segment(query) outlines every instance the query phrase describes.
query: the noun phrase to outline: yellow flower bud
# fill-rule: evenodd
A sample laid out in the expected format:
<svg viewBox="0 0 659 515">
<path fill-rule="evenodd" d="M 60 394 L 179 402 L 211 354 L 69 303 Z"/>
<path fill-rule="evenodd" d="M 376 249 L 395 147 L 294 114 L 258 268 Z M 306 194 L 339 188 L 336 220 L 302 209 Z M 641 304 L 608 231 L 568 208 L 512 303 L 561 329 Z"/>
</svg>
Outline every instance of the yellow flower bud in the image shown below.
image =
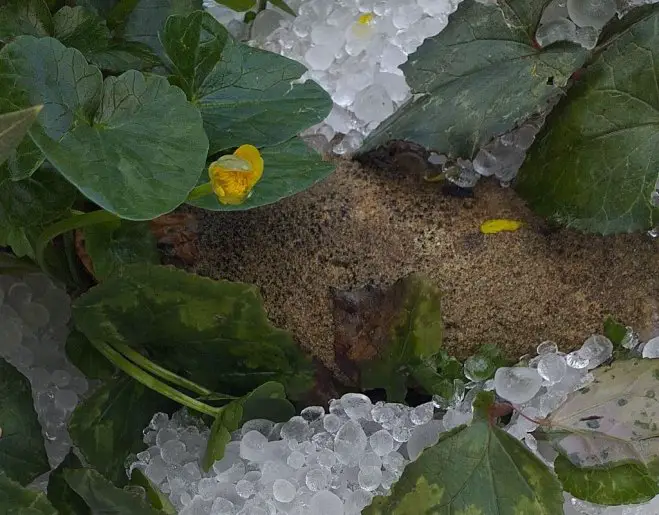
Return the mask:
<svg viewBox="0 0 659 515">
<path fill-rule="evenodd" d="M 264 168 L 264 162 L 258 149 L 251 145 L 242 145 L 231 155 L 224 155 L 210 165 L 208 170 L 211 185 L 220 203 L 227 205 L 238 205 L 244 202 L 250 195 L 254 186 L 262 176 Z"/>
</svg>

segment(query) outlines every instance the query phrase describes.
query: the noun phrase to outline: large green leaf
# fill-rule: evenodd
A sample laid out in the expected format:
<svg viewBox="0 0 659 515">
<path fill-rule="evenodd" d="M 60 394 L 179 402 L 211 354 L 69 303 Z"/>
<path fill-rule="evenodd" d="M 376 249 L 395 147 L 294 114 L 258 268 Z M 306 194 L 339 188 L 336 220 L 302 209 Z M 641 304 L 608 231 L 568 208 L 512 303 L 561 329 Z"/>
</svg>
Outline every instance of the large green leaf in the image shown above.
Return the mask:
<svg viewBox="0 0 659 515">
<path fill-rule="evenodd" d="M 213 390 L 241 396 L 268 380 L 281 382 L 293 398 L 306 392 L 311 384 L 312 369 L 309 360 L 299 349 L 288 332 L 275 328 L 267 319 L 258 289 L 251 285 L 226 281 L 215 281 L 168 267 L 128 265 L 120 276 L 112 276 L 76 300 L 72 309 L 76 327 L 90 339 L 127 344 L 147 351 L 151 359 L 165 367 Z"/>
<path fill-rule="evenodd" d="M 539 214 L 579 230 L 606 234 L 648 229 L 659 215 L 659 210 L 651 206 L 650 197 L 659 176 L 659 98 L 657 91 L 657 76 L 659 72 L 659 34 L 656 29 L 659 18 L 659 7 L 655 7 L 624 31 L 611 39 L 586 70 L 582 79 L 549 117 L 543 131 L 536 139 L 518 176 L 517 190 Z"/>
<path fill-rule="evenodd" d="M 646 359 L 617 360 L 612 366 L 599 368 L 594 372 L 595 381 L 587 387 L 571 395 L 566 402 L 551 414 L 547 429 L 564 457 L 558 460 L 557 471 L 566 489 L 574 495 L 599 504 L 621 504 L 645 502 L 659 493 L 659 488 L 648 467 L 659 459 L 659 361 Z"/>
<path fill-rule="evenodd" d="M 109 380 L 90 397 L 80 404 L 73 413 L 69 425 L 69 430 L 73 441 L 88 463 L 117 485 L 121 485 L 127 482 L 124 463 L 127 456 L 142 449 L 142 431 L 148 424 L 154 413 L 168 410 L 172 403 L 164 397 L 126 376 Z"/>
<path fill-rule="evenodd" d="M 50 468 L 45 450 L 41 428 L 34 409 L 31 388 L 27 379 L 11 365 L 0 358 L 0 390 L 2 394 L 0 398 L 0 427 L 2 431 L 0 439 L 0 473 L 4 472 L 11 478 L 21 484 L 27 484 Z"/>
<path fill-rule="evenodd" d="M 133 222 L 124 220 L 90 226 L 84 230 L 85 242 L 85 248 L 92 261 L 94 274 L 97 279 L 102 280 L 113 274 L 121 273 L 125 265 L 134 263 L 159 264 L 160 260 L 156 239 L 146 222 Z"/>
<path fill-rule="evenodd" d="M 82 468 L 82 464 L 73 452 L 69 452 L 60 465 L 50 473 L 48 482 L 47 493 L 48 499 L 61 515 L 93 515 L 86 502 L 69 486 L 64 475 L 66 470 Z"/>
<path fill-rule="evenodd" d="M 106 48 L 95 52 L 89 56 L 89 60 L 101 69 L 109 73 L 118 74 L 134 69 L 137 70 L 149 70 L 161 64 L 161 60 L 147 45 L 137 42 L 114 41 Z"/>
<path fill-rule="evenodd" d="M 19 181 L 11 180 L 7 167 L 0 167 L 0 226 L 10 228 L 23 228 L 38 227 L 55 220 L 67 212 L 75 199 L 76 193 L 74 188 L 56 172 L 48 169 L 41 169 L 30 177 Z"/>
<path fill-rule="evenodd" d="M 570 44 L 552 45 L 545 49 L 537 49 L 534 43 L 534 34 L 546 0 L 507 0 L 486 4 L 471 0 L 465 0 L 449 18 L 449 24 L 440 34 L 427 40 L 402 67 L 413 94 L 412 98 L 367 138 L 363 149 L 368 150 L 394 139 L 410 140 L 442 153 L 455 157 L 473 158 L 480 148 L 495 136 L 511 129 L 517 123 L 543 108 L 548 100 L 559 92 L 575 69 L 583 63 L 586 53 L 581 47 Z"/>
<path fill-rule="evenodd" d="M 230 211 L 245 210 L 273 203 L 302 191 L 324 179 L 336 169 L 333 164 L 324 161 L 316 152 L 312 150 L 297 136 L 284 143 L 262 149 L 261 153 L 264 161 L 264 171 L 261 180 L 255 185 L 251 195 L 244 203 L 237 205 L 222 205 L 214 195 L 202 197 L 189 203 L 196 206 L 215 211 Z M 208 181 L 208 175 L 205 170 L 199 179 L 203 182 Z"/>
<path fill-rule="evenodd" d="M 36 106 L 0 115 L 0 166 L 9 159 L 26 135 L 29 128 L 36 119 L 43 106 Z"/>
<path fill-rule="evenodd" d="M 51 35 L 53 31 L 53 23 L 50 12 L 46 3 L 44 0 L 6 0 L 0 8 L 0 42 L 7 43 L 12 39 L 21 35 L 31 35 L 39 37 Z"/>
<path fill-rule="evenodd" d="M 54 37 L 61 41 L 65 45 L 79 50 L 88 57 L 96 51 L 103 50 L 109 46 L 110 32 L 105 21 L 101 17 L 89 10 L 81 6 L 73 7 L 65 6 L 55 13 L 53 18 L 54 30 Z"/>
<path fill-rule="evenodd" d="M 58 515 L 58 511 L 52 506 L 44 494 L 31 489 L 25 488 L 18 483 L 14 481 L 0 471 L 0 513 L 7 515 Z"/>
<path fill-rule="evenodd" d="M 441 348 L 443 331 L 439 289 L 423 276 L 414 274 L 397 281 L 392 287 L 385 290 L 368 287 L 362 290 L 337 293 L 334 300 L 335 340 L 336 361 L 340 369 L 364 389 L 386 388 L 388 400 L 402 402 L 407 392 L 408 374 L 417 366 L 436 363 L 435 357 Z"/>
<path fill-rule="evenodd" d="M 163 58 L 165 54 L 158 35 L 162 31 L 168 17 L 172 15 L 186 15 L 202 8 L 202 0 L 136 0 L 133 4 L 135 5 L 125 20 L 121 29 L 121 33 L 126 40 L 140 42 L 146 44 L 158 55 Z"/>
<path fill-rule="evenodd" d="M 95 470 L 89 469 L 66 469 L 63 473 L 65 479 L 68 484 L 91 508 L 91 512 L 106 515 L 164 515 L 162 511 L 155 509 L 142 498 L 136 495 L 115 486 Z"/>
<path fill-rule="evenodd" d="M 205 128 L 210 140 L 210 152 L 215 153 L 245 144 L 251 144 L 258 147 L 270 146 L 287 141 L 304 129 L 321 121 L 328 115 L 332 105 L 331 97 L 314 82 L 296 83 L 306 70 L 301 64 L 281 56 L 236 42 L 230 37 L 222 26 L 207 13 L 194 13 L 186 18 L 180 17 L 168 20 L 163 36 L 163 43 L 176 68 L 179 82 L 187 85 L 189 98 L 201 108 Z M 185 45 L 180 43 L 185 37 Z"/>
<path fill-rule="evenodd" d="M 372 505 L 362 512 L 366 515 L 491 515 L 563 515 L 563 496 L 560 484 L 550 470 L 518 440 L 494 425 L 488 419 L 487 409 L 494 399 L 494 393 L 481 392 L 476 399 L 474 421 L 468 428 L 461 427 L 441 437 L 439 443 L 423 452 L 418 459 L 406 467 L 400 480 L 393 485 L 391 495 L 386 497 L 376 497 Z"/>
</svg>

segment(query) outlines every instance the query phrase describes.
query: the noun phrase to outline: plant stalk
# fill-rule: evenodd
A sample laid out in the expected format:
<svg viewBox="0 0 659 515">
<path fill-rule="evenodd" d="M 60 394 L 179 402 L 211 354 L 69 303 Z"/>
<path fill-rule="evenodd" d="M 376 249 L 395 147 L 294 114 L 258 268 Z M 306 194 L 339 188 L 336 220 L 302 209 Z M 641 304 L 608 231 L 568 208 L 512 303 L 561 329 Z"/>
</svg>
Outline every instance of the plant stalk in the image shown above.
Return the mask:
<svg viewBox="0 0 659 515">
<path fill-rule="evenodd" d="M 184 394 L 155 378 L 133 363 L 124 357 L 109 344 L 92 339 L 90 341 L 93 346 L 111 362 L 118 368 L 131 377 L 145 386 L 176 402 L 193 410 L 215 417 L 221 412 L 222 408 L 215 408 L 194 399 Z"/>
</svg>

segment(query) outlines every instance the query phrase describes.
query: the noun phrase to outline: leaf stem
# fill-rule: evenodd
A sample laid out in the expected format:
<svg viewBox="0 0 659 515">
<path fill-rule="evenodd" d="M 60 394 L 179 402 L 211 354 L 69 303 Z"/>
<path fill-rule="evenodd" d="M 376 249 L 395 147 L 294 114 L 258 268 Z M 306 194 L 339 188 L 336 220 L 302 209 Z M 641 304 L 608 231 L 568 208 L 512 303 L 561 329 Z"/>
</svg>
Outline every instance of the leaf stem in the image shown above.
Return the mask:
<svg viewBox="0 0 659 515">
<path fill-rule="evenodd" d="M 215 408 L 194 399 L 180 392 L 174 388 L 158 380 L 124 357 L 110 345 L 104 342 L 91 339 L 90 341 L 93 346 L 111 362 L 118 368 L 131 377 L 145 386 L 176 402 L 193 410 L 215 417 L 221 412 L 221 408 Z"/>
<path fill-rule="evenodd" d="M 153 362 L 126 344 L 118 343 L 113 343 L 111 346 L 122 355 L 146 371 L 168 382 L 187 389 L 202 396 L 209 396 L 213 394 L 212 391 L 176 374 Z"/>
<path fill-rule="evenodd" d="M 44 252 L 49 242 L 58 236 L 72 230 L 110 221 L 119 220 L 118 216 L 103 210 L 98 210 L 91 212 L 82 214 L 78 214 L 55 223 L 47 227 L 39 236 L 37 240 L 35 252 L 37 264 L 44 270 L 48 270 L 44 259 Z"/>
<path fill-rule="evenodd" d="M 186 200 L 189 201 L 196 200 L 202 197 L 207 196 L 214 193 L 213 192 L 212 186 L 210 182 L 208 182 L 194 188 L 188 195 Z"/>
</svg>

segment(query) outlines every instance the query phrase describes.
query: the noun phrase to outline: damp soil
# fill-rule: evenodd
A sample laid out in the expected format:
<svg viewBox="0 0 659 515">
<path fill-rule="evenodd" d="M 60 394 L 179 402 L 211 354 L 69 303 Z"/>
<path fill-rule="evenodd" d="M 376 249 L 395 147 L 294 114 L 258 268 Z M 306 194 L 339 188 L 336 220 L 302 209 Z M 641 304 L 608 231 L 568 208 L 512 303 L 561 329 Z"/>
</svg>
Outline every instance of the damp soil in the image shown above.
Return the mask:
<svg viewBox="0 0 659 515">
<path fill-rule="evenodd" d="M 252 283 L 261 288 L 268 314 L 275 324 L 291 331 L 302 346 L 332 370 L 334 366 L 332 302 L 334 291 L 359 288 L 369 284 L 383 287 L 412 272 L 425 273 L 443 292 L 442 315 L 445 325 L 444 347 L 452 354 L 464 358 L 484 343 L 496 343 L 513 359 L 531 351 L 543 340 L 552 339 L 565 351 L 580 345 L 588 335 L 600 331 L 607 315 L 648 333 L 659 329 L 659 242 L 642 233 L 604 237 L 549 227 L 533 215 L 514 191 L 489 180 L 480 180 L 471 198 L 451 195 L 441 183 L 423 181 L 418 159 L 401 159 L 380 167 L 341 160 L 334 175 L 308 190 L 270 206 L 242 212 L 218 213 L 195 210 L 199 233 L 199 254 L 192 271 L 215 278 Z M 521 219 L 526 225 L 518 231 L 484 235 L 478 229 L 483 221 L 495 218 Z"/>
</svg>

